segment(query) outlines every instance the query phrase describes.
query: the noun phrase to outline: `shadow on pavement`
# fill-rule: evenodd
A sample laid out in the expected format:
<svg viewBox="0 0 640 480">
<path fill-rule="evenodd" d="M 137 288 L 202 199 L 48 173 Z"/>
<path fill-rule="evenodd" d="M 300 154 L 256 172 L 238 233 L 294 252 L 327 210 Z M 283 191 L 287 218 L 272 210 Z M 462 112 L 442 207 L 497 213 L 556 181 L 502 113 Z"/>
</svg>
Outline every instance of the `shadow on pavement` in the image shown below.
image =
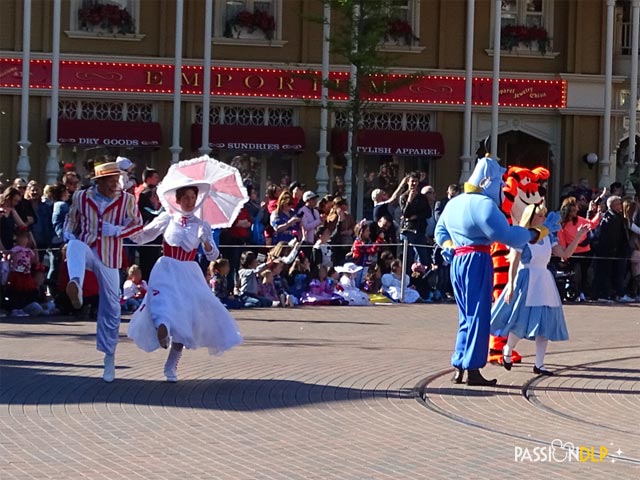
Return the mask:
<svg viewBox="0 0 640 480">
<path fill-rule="evenodd" d="M 272 379 L 228 379 L 182 380 L 175 384 L 151 380 L 117 379 L 111 384 L 104 383 L 95 372 L 102 365 L 76 365 L 63 363 L 8 360 L 1 359 L 0 364 L 0 405 L 13 405 L 90 404 L 95 403 L 123 404 L 219 410 L 253 411 L 300 407 L 311 404 L 324 404 L 342 402 L 394 399 L 415 400 L 413 389 L 387 390 L 374 390 L 305 383 L 299 381 Z M 92 376 L 72 376 L 63 370 L 68 367 L 89 369 Z"/>
</svg>

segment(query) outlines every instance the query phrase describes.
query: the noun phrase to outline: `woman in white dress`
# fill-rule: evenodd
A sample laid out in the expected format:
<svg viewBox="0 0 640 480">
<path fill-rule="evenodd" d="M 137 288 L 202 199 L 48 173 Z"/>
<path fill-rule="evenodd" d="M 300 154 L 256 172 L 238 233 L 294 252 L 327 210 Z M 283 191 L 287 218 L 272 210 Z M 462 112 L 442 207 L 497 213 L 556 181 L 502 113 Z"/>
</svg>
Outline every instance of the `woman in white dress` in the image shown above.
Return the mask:
<svg viewBox="0 0 640 480">
<path fill-rule="evenodd" d="M 242 339 L 235 320 L 209 288 L 198 264 L 194 261 L 199 245 L 203 245 L 204 253 L 209 261 L 215 260 L 219 253 L 212 236 L 211 227 L 194 214 L 203 197 L 202 186 L 189 185 L 172 189 L 181 211 L 172 214 L 165 211 L 151 222 L 133 239 L 138 243 L 146 243 L 163 234 L 163 255 L 155 264 L 150 275 L 147 294 L 129 323 L 128 336 L 142 349 L 149 352 L 161 347 L 171 348 L 163 370 L 168 382 L 177 382 L 177 366 L 184 347 L 191 349 L 207 347 L 212 355 L 219 354 L 241 343 Z"/>
<path fill-rule="evenodd" d="M 501 336 L 508 336 L 507 342 L 503 350 L 503 366 L 508 370 L 512 368 L 511 353 L 521 338 L 536 340 L 536 355 L 533 372 L 540 375 L 552 375 L 553 373 L 544 367 L 544 358 L 549 340 L 554 341 L 568 340 L 568 334 L 562 308 L 561 300 L 552 273 L 547 267 L 552 254 L 565 259 L 571 256 L 580 242 L 584 239 L 590 227 L 586 224 L 580 226 L 573 241 L 565 248 L 559 245 L 554 235 L 549 235 L 538 243 L 526 245 L 522 251 L 512 250 L 512 260 L 509 270 L 509 281 L 492 308 L 491 323 L 491 334 Z M 532 204 L 525 208 L 520 225 L 528 228 L 542 225 L 546 217 L 546 207 Z"/>
<path fill-rule="evenodd" d="M 358 266 L 351 262 L 347 262 L 342 266 L 335 267 L 335 271 L 342 274 L 336 292 L 347 301 L 349 306 L 366 306 L 371 304 L 368 295 L 364 292 L 358 289 L 355 283 L 354 275 L 362 270 L 363 266 Z"/>
<path fill-rule="evenodd" d="M 382 287 L 382 291 L 393 300 L 397 302 L 402 301 L 402 262 L 398 259 L 394 259 L 390 265 L 391 273 L 384 274 L 381 279 Z M 415 303 L 420 300 L 420 295 L 413 286 L 409 286 L 410 280 L 408 275 L 404 274 L 406 287 L 403 303 Z"/>
</svg>

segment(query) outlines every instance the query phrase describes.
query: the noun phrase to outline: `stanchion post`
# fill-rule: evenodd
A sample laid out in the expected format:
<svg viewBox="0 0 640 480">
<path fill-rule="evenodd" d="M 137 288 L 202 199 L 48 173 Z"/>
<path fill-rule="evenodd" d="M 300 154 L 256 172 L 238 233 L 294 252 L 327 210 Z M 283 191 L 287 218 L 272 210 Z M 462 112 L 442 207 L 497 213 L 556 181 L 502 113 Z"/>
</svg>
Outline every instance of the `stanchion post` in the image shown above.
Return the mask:
<svg viewBox="0 0 640 480">
<path fill-rule="evenodd" d="M 406 237 L 403 241 L 402 267 L 401 288 L 401 303 L 404 303 L 405 299 L 405 291 L 407 286 L 406 283 L 407 259 L 409 243 Z"/>
</svg>

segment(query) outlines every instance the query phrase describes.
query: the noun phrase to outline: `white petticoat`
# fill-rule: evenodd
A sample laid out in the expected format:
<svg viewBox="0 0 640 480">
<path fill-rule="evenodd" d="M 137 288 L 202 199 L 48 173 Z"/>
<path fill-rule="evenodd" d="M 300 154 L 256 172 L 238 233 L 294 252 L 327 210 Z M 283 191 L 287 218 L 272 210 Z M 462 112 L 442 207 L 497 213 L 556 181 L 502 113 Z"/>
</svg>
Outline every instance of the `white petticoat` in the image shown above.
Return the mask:
<svg viewBox="0 0 640 480">
<path fill-rule="evenodd" d="M 192 261 L 181 261 L 165 256 L 158 260 L 151 271 L 147 293 L 142 303 L 132 317 L 128 329 L 128 336 L 133 339 L 137 346 L 148 353 L 160 347 L 157 337 L 156 328 L 162 323 L 167 326 L 173 342 L 181 343 L 188 349 L 207 347 L 212 355 L 219 354 L 242 342 L 242 337 L 238 329 L 236 321 L 209 288 L 197 263 Z"/>
</svg>

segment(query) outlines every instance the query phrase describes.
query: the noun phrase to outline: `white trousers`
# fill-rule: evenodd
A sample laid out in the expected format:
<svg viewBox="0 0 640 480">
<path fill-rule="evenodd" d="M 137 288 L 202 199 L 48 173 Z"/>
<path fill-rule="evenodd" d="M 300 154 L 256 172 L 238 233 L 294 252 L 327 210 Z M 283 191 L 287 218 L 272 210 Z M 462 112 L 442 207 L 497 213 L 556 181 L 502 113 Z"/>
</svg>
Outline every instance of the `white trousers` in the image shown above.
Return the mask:
<svg viewBox="0 0 640 480">
<path fill-rule="evenodd" d="M 114 355 L 118 340 L 121 317 L 120 296 L 119 284 L 120 280 L 118 269 L 107 267 L 96 254 L 84 243 L 78 240 L 70 240 L 67 246 L 67 265 L 70 279 L 78 278 L 81 289 L 84 282 L 85 270 L 91 270 L 96 275 L 99 288 L 99 296 L 97 322 L 97 350 L 109 355 Z"/>
</svg>

